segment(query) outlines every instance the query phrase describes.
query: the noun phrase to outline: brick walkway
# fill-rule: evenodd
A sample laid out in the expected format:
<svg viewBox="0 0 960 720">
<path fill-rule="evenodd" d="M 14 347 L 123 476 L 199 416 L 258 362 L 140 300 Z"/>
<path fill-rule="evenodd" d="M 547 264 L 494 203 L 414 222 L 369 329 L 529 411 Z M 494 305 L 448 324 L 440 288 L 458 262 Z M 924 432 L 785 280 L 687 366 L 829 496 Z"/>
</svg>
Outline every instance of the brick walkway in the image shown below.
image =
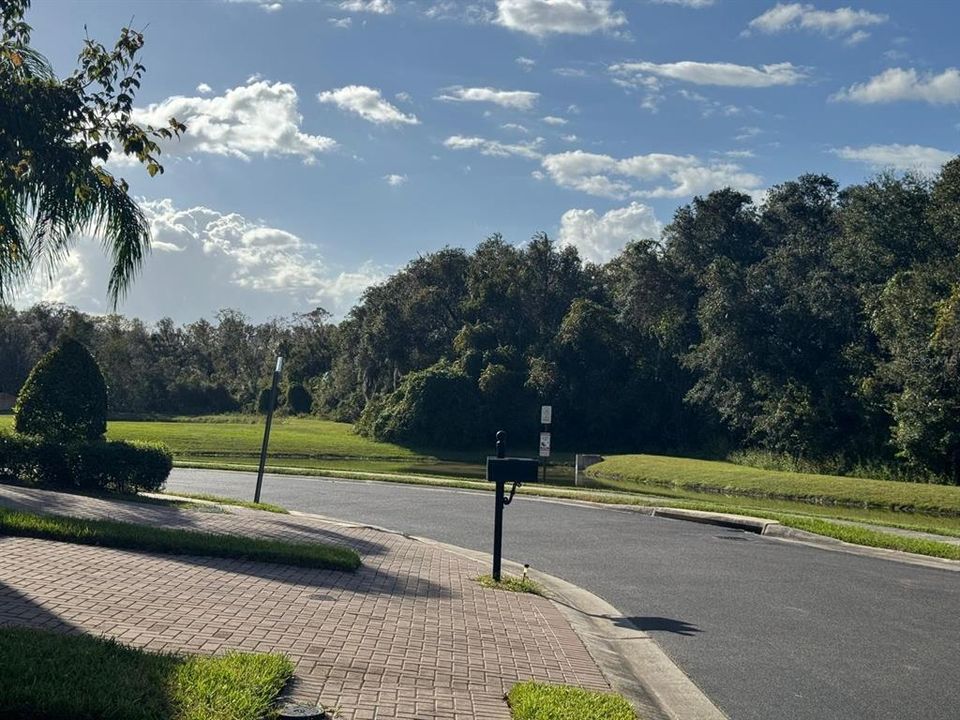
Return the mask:
<svg viewBox="0 0 960 720">
<path fill-rule="evenodd" d="M 284 652 L 297 663 L 296 677 L 289 691 L 292 699 L 340 708 L 343 720 L 510 718 L 502 697 L 517 680 L 534 679 L 606 690 L 608 686 L 586 648 L 550 601 L 537 597 L 482 589 L 470 579 L 488 570 L 467 558 L 397 534 L 303 517 L 234 509 L 222 514 L 93 499 L 0 485 L 0 505 L 83 517 L 100 517 L 186 529 L 344 543 L 362 554 L 364 567 L 355 574 L 199 557 L 154 555 L 22 538 L 0 537 L 0 625 L 26 625 L 115 637 L 126 643 L 155 650 L 215 653 L 231 649 Z"/>
</svg>

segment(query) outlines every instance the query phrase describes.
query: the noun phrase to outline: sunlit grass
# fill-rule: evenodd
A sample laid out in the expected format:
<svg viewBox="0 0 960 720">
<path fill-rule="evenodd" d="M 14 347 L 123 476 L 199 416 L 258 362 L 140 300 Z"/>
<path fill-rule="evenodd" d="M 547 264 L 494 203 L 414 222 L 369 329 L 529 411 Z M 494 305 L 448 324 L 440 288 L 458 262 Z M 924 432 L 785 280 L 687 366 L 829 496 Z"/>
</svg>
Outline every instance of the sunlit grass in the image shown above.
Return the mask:
<svg viewBox="0 0 960 720">
<path fill-rule="evenodd" d="M 293 664 L 282 655 L 233 652 L 219 657 L 187 656 L 151 653 L 129 647 L 112 640 L 80 635 L 61 635 L 32 629 L 0 627 L 0 657 L 4 658 L 0 681 L 0 716 L 8 720 L 98 720 L 105 717 L 132 720 L 261 720 L 271 709 L 293 671 Z"/>
</svg>

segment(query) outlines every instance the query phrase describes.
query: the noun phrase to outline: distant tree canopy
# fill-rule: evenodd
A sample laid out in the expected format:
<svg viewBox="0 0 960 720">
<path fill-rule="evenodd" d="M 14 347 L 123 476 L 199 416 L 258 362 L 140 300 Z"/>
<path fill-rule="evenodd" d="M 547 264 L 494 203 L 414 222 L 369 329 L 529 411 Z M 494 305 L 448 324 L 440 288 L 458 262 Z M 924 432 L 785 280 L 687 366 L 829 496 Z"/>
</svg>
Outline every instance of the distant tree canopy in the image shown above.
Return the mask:
<svg viewBox="0 0 960 720">
<path fill-rule="evenodd" d="M 827 176 L 807 175 L 771 188 L 761 205 L 728 188 L 681 206 L 659 239 L 638 239 L 605 265 L 583 264 L 574 248 L 558 246 L 542 233 L 520 248 L 494 234 L 470 252 L 449 247 L 416 259 L 383 283 L 369 288 L 343 321 L 333 325 L 323 310 L 255 326 L 235 311 L 221 311 L 215 324 L 201 321 L 179 328 L 167 319 L 152 327 L 114 316 L 92 319 L 60 306 L 39 306 L 23 312 L 0 310 L 0 392 L 17 392 L 29 368 L 67 325 L 92 349 L 108 381 L 113 412 L 218 412 L 231 403 L 254 412 L 260 388 L 270 377 L 276 347 L 290 347 L 283 392 L 291 399 L 305 389 L 315 414 L 353 422 L 371 436 L 424 446 L 485 448 L 498 428 L 509 432 L 513 447 L 535 445 L 539 404 L 554 405 L 554 446 L 571 450 L 624 450 L 718 454 L 741 448 L 757 448 L 810 461 L 833 459 L 848 467 L 860 461 L 894 463 L 917 474 L 960 483 L 960 157 L 945 165 L 936 178 L 884 175 L 844 189 Z"/>
</svg>

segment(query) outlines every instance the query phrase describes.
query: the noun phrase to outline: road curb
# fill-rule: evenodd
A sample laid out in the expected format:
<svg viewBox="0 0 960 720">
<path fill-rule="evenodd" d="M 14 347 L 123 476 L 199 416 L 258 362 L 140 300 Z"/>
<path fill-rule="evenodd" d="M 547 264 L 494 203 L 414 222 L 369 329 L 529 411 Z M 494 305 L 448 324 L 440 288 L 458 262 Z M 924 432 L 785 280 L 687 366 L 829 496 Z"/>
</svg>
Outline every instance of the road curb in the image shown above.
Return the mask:
<svg viewBox="0 0 960 720">
<path fill-rule="evenodd" d="M 716 525 L 734 529 L 739 529 L 763 535 L 768 533 L 771 526 L 780 526 L 778 521 L 763 518 L 730 514 L 675 508 L 654 508 L 652 516 L 690 521 L 705 524 Z"/>
<path fill-rule="evenodd" d="M 767 537 L 783 541 L 799 543 L 826 551 L 839 552 L 915 565 L 930 568 L 955 572 L 960 572 L 960 561 L 911 553 L 905 551 L 854 544 L 826 536 L 783 525 L 777 522 L 764 529 L 762 534 Z"/>
<path fill-rule="evenodd" d="M 544 588 L 547 599 L 551 600 L 572 627 L 598 665 L 613 689 L 626 697 L 645 720 L 727 720 L 727 716 L 720 711 L 680 668 L 669 658 L 650 635 L 634 626 L 631 621 L 613 606 L 589 591 L 552 575 L 531 569 L 528 576 Z M 492 555 L 371 524 L 347 521 L 312 513 L 290 511 L 291 515 L 309 517 L 350 527 L 361 527 L 398 535 L 433 546 L 485 566 L 492 565 Z M 524 565 L 504 559 L 503 567 L 518 575 L 523 571 Z"/>
</svg>

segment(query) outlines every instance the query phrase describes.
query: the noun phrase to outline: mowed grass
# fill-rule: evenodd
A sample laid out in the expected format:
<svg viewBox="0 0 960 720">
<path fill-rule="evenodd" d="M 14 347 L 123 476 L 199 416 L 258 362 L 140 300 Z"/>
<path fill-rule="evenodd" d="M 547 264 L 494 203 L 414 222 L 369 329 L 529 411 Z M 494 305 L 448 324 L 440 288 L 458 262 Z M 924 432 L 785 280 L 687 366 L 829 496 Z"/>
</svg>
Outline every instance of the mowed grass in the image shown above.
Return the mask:
<svg viewBox="0 0 960 720">
<path fill-rule="evenodd" d="M 260 720 L 272 709 L 281 690 L 293 673 L 293 664 L 282 655 L 233 652 L 219 657 L 184 656 L 151 653 L 129 647 L 112 640 L 81 635 L 64 635 L 30 629 L 0 627 L 0 655 L 3 659 L 3 670 L 0 674 L 0 716 L 8 720 L 100 720 L 107 717 L 128 720 Z"/>
<path fill-rule="evenodd" d="M 585 690 L 576 687 L 535 682 L 522 682 L 513 686 L 507 696 L 513 720 L 636 720 L 636 714 L 631 706 L 621 695 Z"/>
<path fill-rule="evenodd" d="M 650 492 L 658 489 L 688 491 L 717 495 L 790 501 L 810 505 L 834 505 L 934 515 L 960 516 L 960 487 L 763 470 L 725 462 L 647 455 L 622 455 L 608 457 L 602 462 L 589 468 L 586 473 L 598 486 L 637 492 Z"/>
<path fill-rule="evenodd" d="M 360 567 L 360 556 L 351 548 L 323 543 L 298 543 L 279 540 L 171 529 L 105 520 L 95 520 L 27 512 L 0 507 L 0 536 L 18 536 L 105 547 L 181 555 L 204 556 L 265 562 L 311 568 L 353 571 Z"/>
<path fill-rule="evenodd" d="M 732 463 L 663 456 L 639 455 L 608 456 L 606 461 L 588 470 L 584 488 L 574 488 L 570 455 L 555 455 L 548 471 L 546 487 L 539 483 L 525 486 L 521 492 L 633 504 L 675 505 L 771 517 L 785 513 L 801 516 L 847 520 L 960 537 L 960 488 L 943 486 L 762 470 Z M 369 440 L 356 434 L 351 425 L 312 418 L 278 418 L 273 427 L 267 468 L 271 471 L 490 489 L 484 481 L 484 452 L 429 452 Z M 214 416 L 163 421 L 111 421 L 108 435 L 118 439 L 162 440 L 172 448 L 177 465 L 240 470 L 256 470 L 263 430 L 263 418 L 254 416 Z M 510 446 L 510 454 L 533 455 L 534 451 Z M 625 493 L 621 498 L 596 495 L 597 490 Z M 0 417 L 0 428 L 12 422 L 12 417 Z"/>
</svg>

